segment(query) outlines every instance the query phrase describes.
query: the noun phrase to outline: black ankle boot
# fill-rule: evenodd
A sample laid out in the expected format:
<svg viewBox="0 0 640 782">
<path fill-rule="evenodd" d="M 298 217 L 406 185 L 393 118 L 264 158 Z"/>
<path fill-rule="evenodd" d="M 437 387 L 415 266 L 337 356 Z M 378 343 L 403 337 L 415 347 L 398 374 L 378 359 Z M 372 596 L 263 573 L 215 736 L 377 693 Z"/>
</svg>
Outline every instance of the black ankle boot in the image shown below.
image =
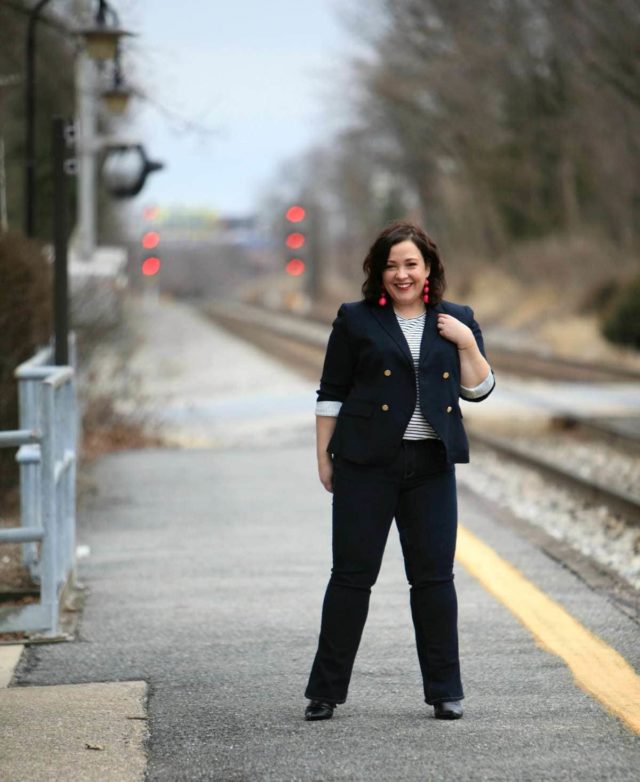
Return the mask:
<svg viewBox="0 0 640 782">
<path fill-rule="evenodd" d="M 434 716 L 438 719 L 460 719 L 463 715 L 463 710 L 461 701 L 449 701 L 447 702 L 441 702 L 434 704 Z"/>
<path fill-rule="evenodd" d="M 333 712 L 336 704 L 331 702 L 315 700 L 311 700 L 310 704 L 305 708 L 305 720 L 318 720 L 329 719 L 333 716 Z"/>
</svg>

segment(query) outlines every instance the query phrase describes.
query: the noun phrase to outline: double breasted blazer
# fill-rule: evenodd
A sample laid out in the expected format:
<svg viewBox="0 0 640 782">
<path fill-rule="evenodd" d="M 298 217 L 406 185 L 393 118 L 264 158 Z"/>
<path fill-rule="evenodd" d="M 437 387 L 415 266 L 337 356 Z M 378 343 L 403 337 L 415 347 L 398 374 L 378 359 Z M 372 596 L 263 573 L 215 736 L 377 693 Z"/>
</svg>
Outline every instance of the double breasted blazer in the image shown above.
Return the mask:
<svg viewBox="0 0 640 782">
<path fill-rule="evenodd" d="M 318 395 L 318 400 L 336 400 L 342 403 L 327 451 L 360 464 L 381 465 L 390 464 L 398 454 L 404 433 L 417 403 L 416 373 L 412 356 L 391 304 L 383 307 L 362 300 L 341 305 L 329 336 Z M 443 441 L 448 464 L 469 462 L 469 447 L 460 406 L 460 363 L 457 345 L 440 335 L 437 329 L 437 313 L 448 313 L 471 328 L 481 353 L 486 358 L 482 334 L 471 307 L 444 300 L 438 304 L 427 307 L 417 375 L 421 412 Z M 480 402 L 490 395 L 495 385 L 486 394 L 466 401 Z"/>
</svg>

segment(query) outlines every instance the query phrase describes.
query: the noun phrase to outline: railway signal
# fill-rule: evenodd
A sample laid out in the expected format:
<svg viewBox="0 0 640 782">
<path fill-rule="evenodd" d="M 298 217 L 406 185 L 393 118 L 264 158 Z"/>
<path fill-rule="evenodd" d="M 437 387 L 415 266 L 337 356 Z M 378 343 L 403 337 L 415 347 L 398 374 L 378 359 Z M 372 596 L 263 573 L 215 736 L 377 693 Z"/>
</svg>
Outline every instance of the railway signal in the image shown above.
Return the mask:
<svg viewBox="0 0 640 782">
<path fill-rule="evenodd" d="M 292 276 L 300 276 L 304 273 L 306 265 L 306 247 L 307 243 L 306 228 L 306 211 L 304 207 L 298 204 L 292 204 L 285 212 L 285 242 L 287 260 L 285 267 L 286 273 Z"/>
<path fill-rule="evenodd" d="M 141 240 L 141 245 L 144 251 L 144 255 L 141 267 L 141 272 L 144 277 L 154 277 L 159 273 L 161 266 L 161 261 L 157 253 L 157 249 L 160 243 L 160 233 L 156 230 L 148 230 L 143 233 Z M 156 253 L 150 254 L 152 250 Z"/>
<path fill-rule="evenodd" d="M 158 274 L 160 270 L 161 266 L 161 262 L 159 258 L 155 256 L 151 256 L 144 259 L 141 269 L 143 275 L 148 277 L 152 277 Z"/>
<path fill-rule="evenodd" d="M 298 205 L 293 205 L 287 210 L 286 215 L 287 220 L 293 223 L 299 223 L 303 221 L 306 215 L 306 211 L 302 206 Z"/>
<path fill-rule="evenodd" d="M 305 269 L 305 264 L 303 260 L 299 258 L 291 258 L 287 263 L 285 268 L 287 273 L 291 276 L 299 276 L 303 274 Z"/>
<path fill-rule="evenodd" d="M 142 240 L 142 244 L 143 248 L 148 249 L 153 249 L 158 246 L 160 239 L 159 233 L 156 231 L 147 231 L 143 236 Z"/>
<path fill-rule="evenodd" d="M 144 207 L 143 212 L 143 218 L 148 221 L 152 222 L 159 218 L 160 212 L 160 208 L 156 205 L 152 205 Z"/>
</svg>

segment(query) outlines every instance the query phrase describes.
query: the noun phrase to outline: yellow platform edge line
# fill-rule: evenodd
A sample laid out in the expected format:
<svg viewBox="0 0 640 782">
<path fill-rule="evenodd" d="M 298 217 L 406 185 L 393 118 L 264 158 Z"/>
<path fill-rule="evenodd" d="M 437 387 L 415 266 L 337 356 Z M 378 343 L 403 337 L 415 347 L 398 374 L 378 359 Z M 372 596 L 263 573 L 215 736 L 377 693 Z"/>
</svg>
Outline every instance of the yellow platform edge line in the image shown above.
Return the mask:
<svg viewBox="0 0 640 782">
<path fill-rule="evenodd" d="M 561 606 L 531 582 L 524 575 L 466 528 L 459 524 L 456 557 L 463 567 L 479 581 L 483 587 L 507 607 L 532 634 L 542 648 L 558 656 L 567 664 L 579 686 L 598 701 L 635 733 L 640 733 L 640 677 L 623 657 L 600 638 L 585 627 Z"/>
</svg>

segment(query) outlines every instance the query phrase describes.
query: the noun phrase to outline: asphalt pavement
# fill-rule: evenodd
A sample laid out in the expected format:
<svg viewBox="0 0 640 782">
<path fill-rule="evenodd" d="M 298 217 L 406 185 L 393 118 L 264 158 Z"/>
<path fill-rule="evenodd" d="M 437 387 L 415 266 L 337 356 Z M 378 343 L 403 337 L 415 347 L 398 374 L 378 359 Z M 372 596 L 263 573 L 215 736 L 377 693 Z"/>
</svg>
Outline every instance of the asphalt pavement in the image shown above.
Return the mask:
<svg viewBox="0 0 640 782">
<path fill-rule="evenodd" d="M 39 688 L 96 683 L 132 683 L 147 720 L 144 747 L 147 780 L 287 780 L 594 780 L 637 780 L 640 763 L 640 737 L 581 687 L 562 658 L 547 651 L 527 627 L 459 563 L 456 568 L 462 674 L 466 696 L 462 721 L 438 721 L 424 702 L 397 530 L 392 529 L 354 671 L 347 703 L 337 707 L 333 720 L 313 723 L 303 721 L 304 691 L 317 642 L 322 600 L 331 565 L 331 495 L 322 488 L 316 475 L 311 396 L 306 422 L 294 408 L 296 426 L 286 426 L 286 389 L 280 388 L 282 437 L 268 437 L 268 410 L 257 419 L 255 443 L 245 421 L 242 439 L 233 437 L 233 416 L 225 421 L 227 435 L 215 447 L 138 450 L 105 455 L 94 463 L 89 476 L 95 491 L 79 519 L 78 543 L 90 547 L 90 555 L 79 562 L 80 577 L 88 591 L 76 642 L 26 647 L 9 688 L 15 715 L 20 696 Z M 640 627 L 613 603 L 543 551 L 459 481 L 459 521 L 639 671 L 640 667 Z M 39 778 L 22 773 L 17 753 L 3 779 Z M 237 361 L 269 361 L 235 344 Z M 135 779 L 142 772 L 132 768 L 103 779 Z M 46 779 L 54 779 L 55 753 Z M 474 466 L 457 465 L 458 477 Z M 222 332 L 212 327 L 216 340 L 226 340 Z M 59 720 L 66 717 L 62 694 Z M 274 400 L 267 383 L 261 391 Z M 297 400 L 302 388 L 290 390 Z"/>
</svg>

